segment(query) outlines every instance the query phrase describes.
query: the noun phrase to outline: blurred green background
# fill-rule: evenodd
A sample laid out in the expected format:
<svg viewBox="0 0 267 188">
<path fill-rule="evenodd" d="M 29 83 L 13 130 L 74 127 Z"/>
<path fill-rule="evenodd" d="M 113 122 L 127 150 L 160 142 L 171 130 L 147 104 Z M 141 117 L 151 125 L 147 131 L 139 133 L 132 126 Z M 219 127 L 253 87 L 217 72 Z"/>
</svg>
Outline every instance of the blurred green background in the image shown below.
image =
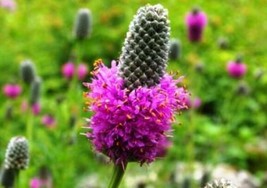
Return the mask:
<svg viewBox="0 0 267 188">
<path fill-rule="evenodd" d="M 267 78 L 265 74 L 267 57 L 265 53 L 267 46 L 267 21 L 263 14 L 267 9 L 267 2 L 263 0 L 236 0 L 214 1 L 196 0 L 192 1 L 184 0 L 175 0 L 157 1 L 139 0 L 135 1 L 123 0 L 98 1 L 82 0 L 55 1 L 50 0 L 16 0 L 16 10 L 10 11 L 0 6 L 0 86 L 12 82 L 21 84 L 23 88 L 23 94 L 16 100 L 8 100 L 1 91 L 0 98 L 0 163 L 4 161 L 5 149 L 11 137 L 17 135 L 26 135 L 26 125 L 33 124 L 33 136 L 30 144 L 31 158 L 29 168 L 20 174 L 19 187 L 28 187 L 30 179 L 37 175 L 39 168 L 44 165 L 50 169 L 54 187 L 78 187 L 79 182 L 85 177 L 96 174 L 103 185 L 98 187 L 105 187 L 111 176 L 112 164 L 103 163 L 103 158 L 94 153 L 91 144 L 80 134 L 87 131 L 81 127 L 86 126 L 84 119 L 92 114 L 83 111 L 84 101 L 81 93 L 86 90 L 79 81 L 75 80 L 70 83 L 61 75 L 61 66 L 72 58 L 77 65 L 75 58 L 78 54 L 82 54 L 80 61 L 87 63 L 91 71 L 93 62 L 101 57 L 107 65 L 112 60 L 118 58 L 130 22 L 139 7 L 148 3 L 153 4 L 160 3 L 169 10 L 169 15 L 171 30 L 171 38 L 176 38 L 180 40 L 182 45 L 181 57 L 175 61 L 169 61 L 168 71 L 176 71 L 185 76 L 185 83 L 193 98 L 199 97 L 203 104 L 197 109 L 191 109 L 178 116 L 174 126 L 173 144 L 166 157 L 149 166 L 140 167 L 136 164 L 131 164 L 127 171 L 126 176 L 133 174 L 144 173 L 148 176 L 155 171 L 156 179 L 147 183 L 153 187 L 172 187 L 170 180 L 177 162 L 183 162 L 189 165 L 197 161 L 205 165 L 214 165 L 226 163 L 237 169 L 245 169 L 262 181 L 267 169 L 267 131 L 266 127 L 267 119 L 267 101 L 266 90 Z M 43 79 L 41 104 L 42 108 L 41 113 L 37 116 L 32 116 L 28 113 L 21 111 L 21 104 L 24 100 L 28 100 L 28 88 L 22 84 L 19 75 L 19 64 L 26 59 L 31 59 L 35 64 L 38 74 Z M 201 43 L 191 43 L 187 38 L 187 32 L 185 24 L 185 16 L 196 4 L 208 15 L 208 24 Z M 74 40 L 73 33 L 73 27 L 76 14 L 80 8 L 87 8 L 91 10 L 92 16 L 92 33 L 90 37 L 81 43 Z M 226 65 L 228 61 L 235 59 L 238 54 L 242 55 L 248 69 L 246 75 L 241 79 L 233 79 L 226 73 Z M 53 114 L 56 119 L 56 127 L 49 129 L 42 124 L 41 119 L 43 114 Z M 222 36 L 228 40 L 228 49 L 222 49 L 218 48 L 218 41 Z M 6 111 L 9 106 L 13 107 L 13 118 L 6 118 Z M 237 92 L 244 84 L 249 92 Z M 122 187 L 132 187 L 125 178 Z M 76 120 L 74 126 L 69 125 L 72 117 Z M 192 168 L 188 168 L 187 173 L 192 175 Z M 259 70 L 264 73 L 259 77 Z M 85 81 L 91 81 L 89 76 Z"/>
</svg>

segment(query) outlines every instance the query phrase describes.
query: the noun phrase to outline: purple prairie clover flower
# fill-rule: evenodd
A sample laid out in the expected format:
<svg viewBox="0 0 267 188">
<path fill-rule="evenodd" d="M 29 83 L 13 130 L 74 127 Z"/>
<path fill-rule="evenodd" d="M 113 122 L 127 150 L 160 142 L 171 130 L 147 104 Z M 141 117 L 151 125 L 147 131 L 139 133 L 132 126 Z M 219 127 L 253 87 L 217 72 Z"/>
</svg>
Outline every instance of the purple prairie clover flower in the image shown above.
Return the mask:
<svg viewBox="0 0 267 188">
<path fill-rule="evenodd" d="M 188 94 L 183 87 L 178 87 L 177 84 L 181 82 L 183 78 L 175 79 L 166 73 L 162 77 L 157 85 L 150 87 L 139 87 L 131 91 L 124 87 L 123 79 L 119 75 L 119 67 L 114 60 L 110 68 L 106 67 L 101 60 L 95 62 L 96 67 L 93 73 L 94 77 L 91 83 L 83 83 L 90 90 L 84 95 L 87 100 L 88 109 L 95 113 L 90 120 L 90 131 L 86 135 L 93 143 L 96 150 L 105 154 L 116 164 L 126 164 L 131 161 L 136 161 L 141 164 L 145 163 L 149 163 L 162 156 L 163 152 L 169 144 L 168 137 L 171 131 L 171 124 L 174 120 L 175 116 L 175 112 L 187 108 L 186 103 L 186 99 Z"/>
<path fill-rule="evenodd" d="M 200 98 L 198 97 L 197 97 L 193 99 L 192 104 L 192 108 L 197 109 L 201 106 L 202 102 Z"/>
<path fill-rule="evenodd" d="M 27 111 L 29 106 L 28 107 L 28 102 L 25 100 L 24 99 L 21 103 L 20 107 L 22 112 L 23 112 L 23 113 Z"/>
<path fill-rule="evenodd" d="M 40 111 L 41 111 L 41 107 L 39 102 L 37 102 L 33 104 L 32 103 L 31 108 L 32 112 L 35 116 L 39 115 Z"/>
<path fill-rule="evenodd" d="M 14 11 L 16 8 L 16 2 L 13 0 L 0 0 L 0 7 L 2 7 L 9 10 L 10 11 Z"/>
<path fill-rule="evenodd" d="M 3 91 L 4 95 L 8 97 L 9 98 L 14 99 L 18 97 L 21 93 L 22 90 L 20 86 L 16 84 L 6 84 L 5 86 L 4 84 Z"/>
<path fill-rule="evenodd" d="M 48 115 L 44 115 L 41 120 L 42 124 L 46 126 L 47 127 L 51 128 L 55 126 L 56 122 L 54 117 L 52 115 L 46 114 Z"/>
<path fill-rule="evenodd" d="M 77 71 L 78 79 L 82 81 L 83 80 L 84 80 L 88 73 L 88 69 L 86 64 L 82 63 L 78 65 Z"/>
<path fill-rule="evenodd" d="M 187 104 L 188 108 L 197 109 L 202 105 L 202 102 L 200 98 L 198 97 L 192 98 L 194 97 L 188 96 L 188 98 L 186 100 L 186 106 Z"/>
<path fill-rule="evenodd" d="M 207 24 L 207 18 L 206 14 L 202 11 L 201 11 L 197 8 L 193 8 L 193 10 L 186 15 L 186 20 L 185 20 L 187 28 L 188 33 L 188 37 L 191 42 L 197 42 L 201 41 L 204 29 Z"/>
<path fill-rule="evenodd" d="M 226 68 L 229 75 L 234 78 L 239 78 L 243 77 L 247 70 L 247 68 L 246 64 L 245 64 L 240 61 L 229 61 Z"/>
<path fill-rule="evenodd" d="M 68 62 L 63 65 L 61 70 L 64 77 L 69 80 L 70 79 L 74 76 L 75 71 L 75 67 L 74 63 L 70 62 Z"/>
<path fill-rule="evenodd" d="M 35 177 L 31 179 L 30 182 L 30 188 L 52 188 L 52 183 L 51 179 L 43 179 L 40 177 Z"/>
<path fill-rule="evenodd" d="M 42 187 L 42 183 L 40 179 L 38 177 L 34 177 L 36 178 L 31 179 L 30 184 L 30 188 L 41 188 Z"/>
</svg>

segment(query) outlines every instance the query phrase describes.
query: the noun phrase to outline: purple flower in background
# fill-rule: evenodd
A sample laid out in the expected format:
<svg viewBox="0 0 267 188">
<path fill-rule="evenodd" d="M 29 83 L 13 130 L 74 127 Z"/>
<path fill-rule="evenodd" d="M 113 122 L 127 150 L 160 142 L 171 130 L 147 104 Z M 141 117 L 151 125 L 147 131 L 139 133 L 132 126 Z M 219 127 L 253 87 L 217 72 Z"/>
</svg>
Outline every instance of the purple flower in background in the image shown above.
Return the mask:
<svg viewBox="0 0 267 188">
<path fill-rule="evenodd" d="M 11 11 L 14 11 L 16 8 L 16 2 L 13 0 L 0 0 L 0 7 L 6 8 L 7 9 Z"/>
<path fill-rule="evenodd" d="M 193 99 L 192 106 L 194 109 L 197 109 L 201 106 L 202 102 L 200 98 L 198 97 L 197 97 Z"/>
<path fill-rule="evenodd" d="M 26 112 L 28 109 L 28 102 L 25 100 L 24 99 L 21 103 L 21 106 L 20 107 L 22 112 Z"/>
<path fill-rule="evenodd" d="M 72 62 L 69 62 L 65 63 L 62 67 L 62 72 L 63 76 L 67 79 L 71 79 L 73 76 L 75 72 L 75 66 Z"/>
<path fill-rule="evenodd" d="M 30 188 L 41 188 L 42 187 L 42 183 L 40 179 L 36 177 L 32 179 L 31 178 L 30 184 Z"/>
<path fill-rule="evenodd" d="M 82 63 L 83 64 L 79 64 L 77 70 L 78 79 L 82 81 L 83 80 L 84 80 L 88 73 L 88 69 L 86 64 Z"/>
<path fill-rule="evenodd" d="M 186 105 L 190 108 L 197 109 L 201 106 L 202 102 L 200 98 L 198 97 L 192 98 L 191 96 L 187 96 L 189 97 L 186 99 Z"/>
<path fill-rule="evenodd" d="M 41 121 L 44 126 L 45 124 L 45 126 L 50 128 L 55 126 L 56 121 L 55 120 L 53 116 L 48 114 L 43 116 Z"/>
<path fill-rule="evenodd" d="M 171 124 L 174 120 L 175 116 L 175 111 L 179 111 L 186 108 L 186 99 L 188 94 L 184 88 L 176 86 L 181 82 L 182 77 L 176 80 L 166 73 L 157 85 L 150 87 L 139 87 L 131 91 L 123 87 L 123 79 L 119 76 L 119 69 L 114 60 L 110 68 L 106 67 L 101 60 L 95 62 L 96 66 L 92 83 L 83 83 L 91 91 L 84 94 L 88 102 L 88 109 L 95 112 L 91 119 L 91 132 L 87 132 L 87 137 L 92 140 L 96 150 L 105 154 L 111 158 L 117 164 L 124 164 L 131 161 L 136 161 L 142 163 L 149 163 L 153 161 L 164 153 L 164 149 L 169 145 L 168 136 L 171 130 Z"/>
<path fill-rule="evenodd" d="M 32 112 L 34 115 L 38 115 L 40 113 L 41 109 L 40 103 L 38 102 L 33 104 L 32 103 L 31 108 Z"/>
<path fill-rule="evenodd" d="M 202 11 L 201 12 L 198 8 L 194 8 L 193 10 L 186 15 L 186 24 L 188 33 L 188 37 L 191 42 L 197 42 L 201 40 L 202 39 L 203 31 L 205 27 L 207 24 L 207 18 L 206 14 Z"/>
<path fill-rule="evenodd" d="M 7 84 L 5 85 L 4 85 L 3 89 L 3 93 L 6 94 L 4 95 L 12 99 L 14 99 L 18 97 L 21 93 L 22 90 L 20 86 L 16 84 Z"/>
<path fill-rule="evenodd" d="M 247 70 L 247 68 L 246 64 L 242 63 L 242 61 L 241 60 L 237 60 L 235 61 L 229 61 L 226 68 L 229 75 L 234 78 L 239 78 L 243 77 Z"/>
</svg>

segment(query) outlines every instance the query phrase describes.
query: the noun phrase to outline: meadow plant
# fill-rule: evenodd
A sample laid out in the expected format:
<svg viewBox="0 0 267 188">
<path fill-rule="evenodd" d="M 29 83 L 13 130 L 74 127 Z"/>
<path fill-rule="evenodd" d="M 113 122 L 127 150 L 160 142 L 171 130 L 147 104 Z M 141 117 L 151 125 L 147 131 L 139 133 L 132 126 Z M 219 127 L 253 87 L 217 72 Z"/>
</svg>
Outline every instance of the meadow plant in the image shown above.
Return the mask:
<svg viewBox="0 0 267 188">
<path fill-rule="evenodd" d="M 37 102 L 32 104 L 31 107 L 32 114 L 36 116 L 39 115 L 39 114 L 41 110 L 41 106 L 39 101 Z"/>
<path fill-rule="evenodd" d="M 108 156 L 115 165 L 113 177 L 109 187 L 118 187 L 125 170 L 128 162 L 138 162 L 141 166 L 145 163 L 149 164 L 158 158 L 164 156 L 170 143 L 169 137 L 171 134 L 171 124 L 174 120 L 175 112 L 186 108 L 186 99 L 188 94 L 183 87 L 178 87 L 177 84 L 181 83 L 182 78 L 175 79 L 166 72 L 169 46 L 169 29 L 168 11 L 159 4 L 154 6 L 148 5 L 140 8 L 131 23 L 123 46 L 121 55 L 118 62 L 112 60 L 111 69 L 105 66 L 102 60 L 98 60 L 94 63 L 95 67 L 93 75 L 92 83 L 83 83 L 90 90 L 84 94 L 87 101 L 88 109 L 94 113 L 90 120 L 90 131 L 86 133 L 87 138 L 91 140 L 96 150 Z"/>
<path fill-rule="evenodd" d="M 37 77 L 32 81 L 30 91 L 30 103 L 31 105 L 39 102 L 41 95 L 41 86 L 42 82 L 40 78 L 38 77 Z"/>
<path fill-rule="evenodd" d="M 28 167 L 29 159 L 29 151 L 28 142 L 26 138 L 19 136 L 11 138 L 11 139 L 7 147 L 6 154 L 5 153 L 4 167 L 1 179 L 1 185 L 5 188 L 12 188 L 14 185 L 17 177 L 18 177 L 20 170 L 22 170 Z"/>
<path fill-rule="evenodd" d="M 65 63 L 62 67 L 61 71 L 64 77 L 68 80 L 69 80 L 74 76 L 75 72 L 75 67 L 74 63 L 70 62 L 66 62 L 68 63 Z"/>
<path fill-rule="evenodd" d="M 21 94 L 22 90 L 20 86 L 21 85 L 15 84 L 6 84 L 5 86 L 4 84 L 3 91 L 4 95 L 7 97 L 11 99 L 15 99 L 16 98 Z"/>
<path fill-rule="evenodd" d="M 13 0 L 0 0 L 0 7 L 7 9 L 11 11 L 14 11 L 16 8 L 16 2 Z"/>
<path fill-rule="evenodd" d="M 36 72 L 35 67 L 31 60 L 24 60 L 20 65 L 20 75 L 22 79 L 25 83 L 29 85 L 34 80 L 36 76 Z"/>
<path fill-rule="evenodd" d="M 77 75 L 79 80 L 82 81 L 85 79 L 88 74 L 88 69 L 86 64 L 82 63 L 78 65 L 77 70 Z"/>
<path fill-rule="evenodd" d="M 226 68 L 229 75 L 234 78 L 240 78 L 244 76 L 247 70 L 247 68 L 246 64 L 243 63 L 242 59 L 238 57 L 235 61 L 230 61 L 227 63 L 227 67 Z"/>
<path fill-rule="evenodd" d="M 42 124 L 49 128 L 54 127 L 56 122 L 55 118 L 51 115 L 49 114 L 47 114 L 43 116 L 41 120 Z"/>
<path fill-rule="evenodd" d="M 38 176 L 35 177 L 31 179 L 29 184 L 30 188 L 52 188 L 53 186 L 52 176 L 51 175 L 49 170 L 46 166 L 42 166 L 39 170 Z"/>
<path fill-rule="evenodd" d="M 197 42 L 201 41 L 201 40 L 203 36 L 203 32 L 205 27 L 206 27 L 207 23 L 207 18 L 206 14 L 197 7 L 194 7 L 191 12 L 189 12 L 186 16 L 186 20 L 185 20 L 187 28 L 188 34 L 188 39 L 192 42 Z"/>
<path fill-rule="evenodd" d="M 90 10 L 86 8 L 80 8 L 78 12 L 76 18 L 74 26 L 74 35 L 76 39 L 80 40 L 84 39 L 90 35 L 92 31 L 92 18 Z"/>
<path fill-rule="evenodd" d="M 169 53 L 169 59 L 172 60 L 176 60 L 180 58 L 181 54 L 181 43 L 180 41 L 176 39 L 172 39 L 170 42 Z"/>
</svg>

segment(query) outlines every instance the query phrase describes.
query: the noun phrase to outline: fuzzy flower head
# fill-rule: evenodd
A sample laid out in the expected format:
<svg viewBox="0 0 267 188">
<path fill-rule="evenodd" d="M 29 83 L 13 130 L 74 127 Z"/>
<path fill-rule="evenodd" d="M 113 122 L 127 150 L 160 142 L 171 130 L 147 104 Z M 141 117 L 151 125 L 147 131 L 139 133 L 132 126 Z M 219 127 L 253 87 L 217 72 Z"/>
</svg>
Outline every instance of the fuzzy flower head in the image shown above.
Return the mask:
<svg viewBox="0 0 267 188">
<path fill-rule="evenodd" d="M 8 97 L 9 98 L 14 99 L 18 97 L 21 93 L 22 90 L 20 86 L 16 84 L 6 84 L 5 86 L 4 84 L 3 91 L 4 95 Z"/>
<path fill-rule="evenodd" d="M 167 18 L 167 10 L 160 5 L 147 5 L 139 9 L 130 26 L 124 44 L 120 58 L 119 63 L 113 61 L 110 68 L 106 67 L 101 60 L 95 61 L 92 82 L 83 84 L 90 90 L 83 95 L 87 101 L 87 109 L 93 112 L 93 116 L 90 120 L 90 130 L 86 135 L 93 143 L 95 149 L 100 152 L 108 156 L 115 164 L 119 164 L 123 166 L 129 162 L 149 163 L 164 155 L 166 150 L 170 143 L 168 137 L 171 131 L 171 124 L 175 118 L 175 112 L 187 108 L 186 103 L 187 93 L 184 88 L 177 85 L 181 82 L 182 78 L 175 79 L 165 72 L 168 58 L 169 30 L 169 22 Z"/>
<path fill-rule="evenodd" d="M 235 61 L 229 61 L 226 68 L 229 75 L 234 78 L 240 78 L 244 76 L 247 70 L 247 68 L 246 64 L 242 63 L 242 61 L 241 60 L 237 60 Z"/>
<path fill-rule="evenodd" d="M 45 125 L 45 126 L 51 128 L 49 127 L 54 127 L 56 123 L 56 121 L 54 117 L 52 115 L 48 114 L 46 115 L 44 115 L 41 120 L 42 124 Z"/>
<path fill-rule="evenodd" d="M 30 182 L 30 188 L 41 188 L 42 184 L 41 180 L 37 177 L 33 178 L 32 178 Z"/>
<path fill-rule="evenodd" d="M 36 116 L 40 113 L 41 109 L 41 106 L 39 102 L 37 102 L 31 105 L 31 109 L 32 113 Z"/>
<path fill-rule="evenodd" d="M 72 78 L 75 72 L 75 66 L 72 62 L 68 62 L 63 65 L 61 70 L 64 77 L 69 80 L 70 79 Z"/>
<path fill-rule="evenodd" d="M 207 24 L 207 17 L 205 13 L 201 11 L 200 10 L 199 8 L 195 7 L 193 10 L 186 15 L 186 20 L 185 20 L 188 32 L 188 37 L 191 42 L 197 42 L 201 40 L 203 32 L 204 29 Z"/>
<path fill-rule="evenodd" d="M 136 161 L 142 163 L 149 163 L 155 160 L 155 158 L 160 157 L 162 152 L 169 145 L 168 137 L 171 130 L 171 125 L 175 117 L 174 113 L 186 108 L 186 103 L 187 93 L 184 88 L 176 86 L 181 80 L 181 78 L 175 80 L 170 75 L 165 74 L 158 85 L 151 87 L 140 87 L 130 92 L 127 88 L 123 88 L 123 79 L 118 74 L 118 67 L 115 61 L 112 62 L 111 68 L 107 68 L 101 61 L 97 61 L 97 66 L 94 72 L 94 78 L 92 83 L 84 83 L 90 92 L 85 93 L 85 97 L 88 101 L 88 109 L 94 112 L 94 114 L 90 121 L 90 125 L 91 131 L 87 133 L 88 138 L 91 139 L 96 150 L 105 154 L 113 161 L 118 164 L 123 164 L 130 161 Z"/>
<path fill-rule="evenodd" d="M 77 69 L 77 73 L 78 79 L 82 81 L 83 80 L 84 80 L 88 73 L 88 69 L 86 64 L 82 63 L 78 65 Z"/>
</svg>

